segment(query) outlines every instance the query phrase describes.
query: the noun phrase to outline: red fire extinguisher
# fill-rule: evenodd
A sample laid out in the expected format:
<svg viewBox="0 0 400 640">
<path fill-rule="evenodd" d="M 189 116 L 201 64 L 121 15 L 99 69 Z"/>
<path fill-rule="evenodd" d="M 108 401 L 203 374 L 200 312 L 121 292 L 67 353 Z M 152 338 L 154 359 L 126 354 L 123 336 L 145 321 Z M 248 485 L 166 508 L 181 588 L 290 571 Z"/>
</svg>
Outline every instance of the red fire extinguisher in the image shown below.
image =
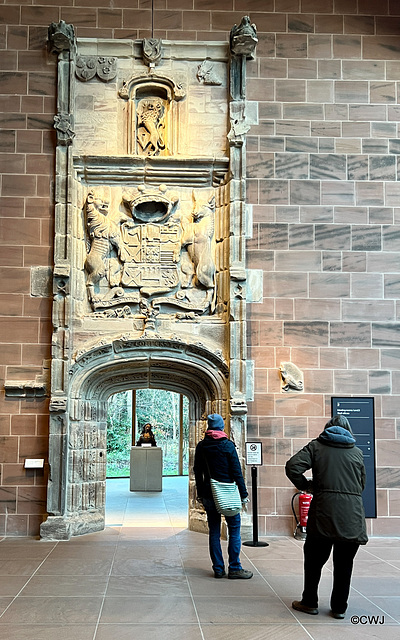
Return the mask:
<svg viewBox="0 0 400 640">
<path fill-rule="evenodd" d="M 301 540 L 305 540 L 306 536 L 306 528 L 308 517 L 308 513 L 312 498 L 312 495 L 308 494 L 304 492 L 298 492 L 293 495 L 292 500 L 292 509 L 296 522 L 296 528 L 294 532 L 294 538 Z M 294 499 L 299 495 L 299 519 L 297 516 L 294 507 Z"/>
</svg>

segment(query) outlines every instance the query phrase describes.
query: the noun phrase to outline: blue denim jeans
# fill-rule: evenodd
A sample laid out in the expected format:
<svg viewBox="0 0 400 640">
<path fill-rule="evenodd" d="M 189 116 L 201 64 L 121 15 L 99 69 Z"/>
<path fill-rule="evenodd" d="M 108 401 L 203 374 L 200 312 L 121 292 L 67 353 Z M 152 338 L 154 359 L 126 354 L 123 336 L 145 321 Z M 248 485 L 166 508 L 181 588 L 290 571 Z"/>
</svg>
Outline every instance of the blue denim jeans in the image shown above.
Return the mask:
<svg viewBox="0 0 400 640">
<path fill-rule="evenodd" d="M 220 538 L 221 538 L 221 514 L 219 514 L 212 499 L 203 499 L 203 503 L 207 516 L 209 531 L 209 550 L 214 572 L 222 572 L 224 569 L 224 561 L 222 553 Z M 241 523 L 240 514 L 233 516 L 225 517 L 228 530 L 228 569 L 234 571 L 242 568 L 239 556 L 240 556 L 241 545 L 240 528 Z"/>
</svg>

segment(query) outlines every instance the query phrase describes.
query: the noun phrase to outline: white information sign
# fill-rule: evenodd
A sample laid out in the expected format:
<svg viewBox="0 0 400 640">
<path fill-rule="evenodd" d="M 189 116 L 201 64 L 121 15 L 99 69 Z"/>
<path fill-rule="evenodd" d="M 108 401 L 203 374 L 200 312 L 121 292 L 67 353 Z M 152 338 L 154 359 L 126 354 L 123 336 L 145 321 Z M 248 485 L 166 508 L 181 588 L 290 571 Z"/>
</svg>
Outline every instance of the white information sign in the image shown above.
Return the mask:
<svg viewBox="0 0 400 640">
<path fill-rule="evenodd" d="M 253 466 L 258 466 L 262 465 L 262 442 L 246 442 L 246 464 Z"/>
<path fill-rule="evenodd" d="M 33 469 L 38 468 L 44 468 L 44 459 L 25 459 L 24 468 L 29 468 Z"/>
</svg>

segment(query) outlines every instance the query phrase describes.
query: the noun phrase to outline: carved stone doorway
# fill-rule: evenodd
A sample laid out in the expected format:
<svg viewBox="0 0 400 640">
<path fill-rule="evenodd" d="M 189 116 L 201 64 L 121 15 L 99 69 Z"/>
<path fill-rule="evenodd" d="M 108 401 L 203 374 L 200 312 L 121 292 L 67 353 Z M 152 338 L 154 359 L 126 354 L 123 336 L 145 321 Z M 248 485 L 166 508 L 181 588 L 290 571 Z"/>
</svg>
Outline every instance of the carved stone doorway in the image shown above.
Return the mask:
<svg viewBox="0 0 400 640">
<path fill-rule="evenodd" d="M 107 399 L 113 393 L 133 388 L 161 388 L 186 395 L 189 401 L 189 527 L 195 530 L 203 530 L 203 518 L 195 503 L 192 470 L 194 448 L 204 430 L 203 416 L 216 410 L 226 416 L 227 381 L 226 370 L 221 362 L 220 368 L 205 350 L 195 353 L 178 342 L 166 345 L 158 340 L 143 339 L 139 340 L 115 340 L 87 352 L 77 360 L 72 372 L 71 389 L 72 402 L 69 421 L 63 436 L 53 437 L 50 462 L 51 478 L 49 485 L 49 510 L 52 514 L 42 526 L 41 536 L 48 539 L 63 539 L 104 528 L 105 504 L 107 404 Z M 63 462 L 62 468 L 58 467 L 60 458 Z"/>
<path fill-rule="evenodd" d="M 248 371 L 246 356 L 246 289 L 245 242 L 247 223 L 245 164 L 245 137 L 251 122 L 245 97 L 246 59 L 252 56 L 257 40 L 254 25 L 246 18 L 231 30 L 231 42 L 176 42 L 75 39 L 73 25 L 52 24 L 48 32 L 51 49 L 58 54 L 58 111 L 54 121 L 57 130 L 53 324 L 51 379 L 48 508 L 49 518 L 40 526 L 43 539 L 63 539 L 104 528 L 104 510 L 107 398 L 114 392 L 139 387 L 162 388 L 184 394 L 190 399 L 190 457 L 205 428 L 207 413 L 221 412 L 243 461 L 246 430 Z M 189 527 L 202 530 L 202 519 L 193 499 L 193 482 L 190 478 Z"/>
</svg>

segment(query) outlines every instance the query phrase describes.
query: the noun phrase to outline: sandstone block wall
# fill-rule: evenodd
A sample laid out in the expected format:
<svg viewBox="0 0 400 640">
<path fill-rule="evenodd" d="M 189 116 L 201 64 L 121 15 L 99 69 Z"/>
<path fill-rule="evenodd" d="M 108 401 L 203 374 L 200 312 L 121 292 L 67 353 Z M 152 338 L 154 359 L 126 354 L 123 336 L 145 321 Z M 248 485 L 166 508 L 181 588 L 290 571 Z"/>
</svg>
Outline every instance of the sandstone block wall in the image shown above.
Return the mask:
<svg viewBox="0 0 400 640">
<path fill-rule="evenodd" d="M 331 395 L 371 395 L 375 397 L 376 425 L 378 519 L 368 524 L 373 535 L 397 535 L 400 512 L 400 419 L 399 328 L 400 218 L 399 155 L 400 4 L 395 0 L 175 0 L 154 0 L 154 37 L 172 40 L 227 40 L 231 26 L 247 13 L 257 26 L 259 41 L 256 60 L 248 62 L 247 99 L 258 108 L 258 123 L 250 128 L 247 147 L 248 178 L 247 192 L 253 215 L 252 237 L 248 241 L 248 267 L 263 271 L 263 301 L 248 307 L 248 358 L 254 362 L 254 401 L 249 404 L 249 438 L 263 439 L 264 466 L 260 473 L 260 534 L 293 532 L 290 502 L 293 491 L 282 470 L 287 457 L 320 431 L 330 412 Z M 46 397 L 5 398 L 4 381 L 29 380 L 40 385 L 47 379 L 51 334 L 51 303 L 46 287 L 36 287 L 35 268 L 52 266 L 54 227 L 54 168 L 56 93 L 56 57 L 46 51 L 47 26 L 62 19 L 74 25 L 77 37 L 129 39 L 151 37 L 151 0 L 119 0 L 113 3 L 81 0 L 27 4 L 8 0 L 0 6 L 0 216 L 0 535 L 37 535 L 46 506 L 46 472 L 23 470 L 24 458 L 47 456 L 48 404 Z M 287 395 L 281 392 L 278 371 L 281 361 L 293 361 L 304 373 L 304 393 Z"/>
</svg>

